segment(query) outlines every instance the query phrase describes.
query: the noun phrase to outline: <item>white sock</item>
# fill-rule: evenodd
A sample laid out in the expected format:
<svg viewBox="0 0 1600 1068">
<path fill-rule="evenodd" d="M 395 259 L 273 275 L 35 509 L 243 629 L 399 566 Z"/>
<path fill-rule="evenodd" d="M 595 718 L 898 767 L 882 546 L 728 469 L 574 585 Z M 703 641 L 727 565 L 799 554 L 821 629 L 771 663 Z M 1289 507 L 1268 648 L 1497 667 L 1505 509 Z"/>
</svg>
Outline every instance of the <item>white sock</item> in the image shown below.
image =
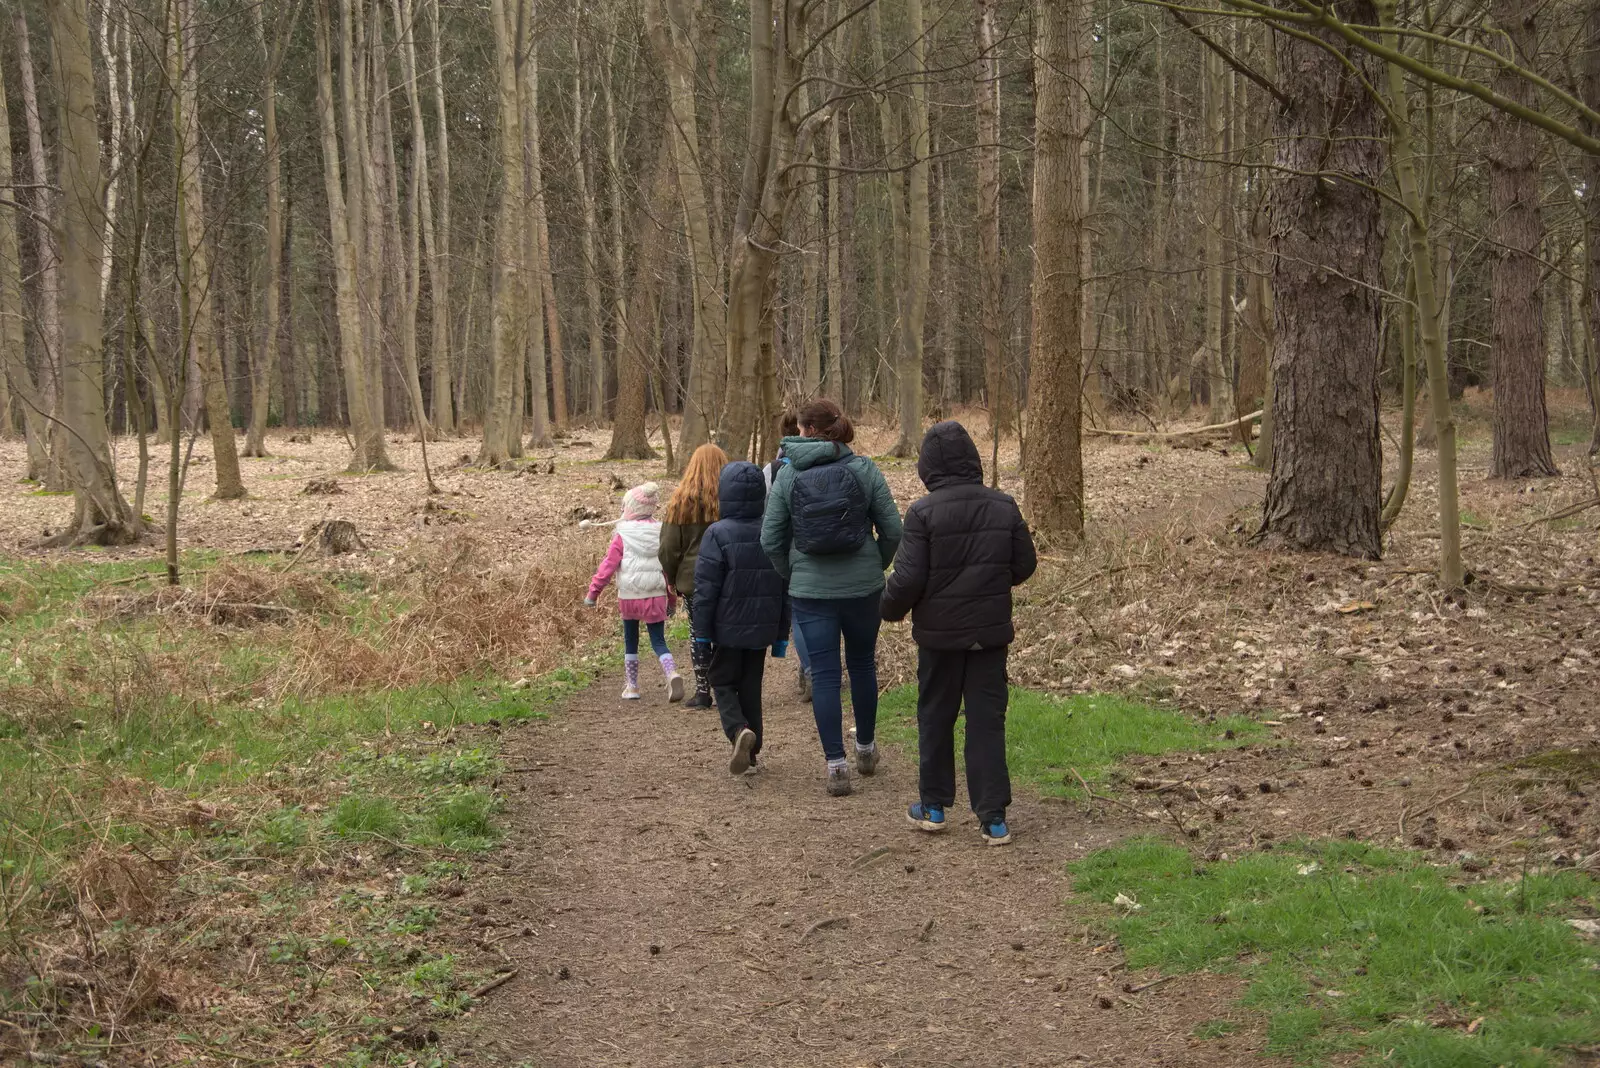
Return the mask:
<svg viewBox="0 0 1600 1068">
<path fill-rule="evenodd" d="M 848 768 L 848 762 L 844 757 L 837 759 L 830 759 L 826 762 L 829 772 L 838 768 Z"/>
<path fill-rule="evenodd" d="M 870 753 L 875 752 L 875 740 L 874 742 L 863 745 L 858 742 L 856 745 L 856 749 L 858 753 Z"/>
</svg>

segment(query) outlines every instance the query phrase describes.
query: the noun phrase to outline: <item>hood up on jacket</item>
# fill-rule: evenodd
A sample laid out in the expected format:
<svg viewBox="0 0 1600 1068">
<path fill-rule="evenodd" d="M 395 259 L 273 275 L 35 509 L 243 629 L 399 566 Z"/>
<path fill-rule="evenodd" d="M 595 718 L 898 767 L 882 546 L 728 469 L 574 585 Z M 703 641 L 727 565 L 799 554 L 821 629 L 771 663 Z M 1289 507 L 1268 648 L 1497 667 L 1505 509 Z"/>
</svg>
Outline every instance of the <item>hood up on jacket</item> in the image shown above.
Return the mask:
<svg viewBox="0 0 1600 1068">
<path fill-rule="evenodd" d="M 983 484 L 983 474 L 981 460 L 976 446 L 965 428 L 957 421 L 949 420 L 934 424 L 926 432 L 920 448 L 917 467 L 920 479 L 931 492 L 945 486 L 966 483 Z"/>
<path fill-rule="evenodd" d="M 839 460 L 847 459 L 853 455 L 851 448 L 846 445 L 822 439 L 802 437 L 784 437 L 781 444 L 783 454 L 797 471 Z"/>
<path fill-rule="evenodd" d="M 720 473 L 718 486 L 720 516 L 724 519 L 757 520 L 762 519 L 767 493 L 766 481 L 760 468 L 746 461 L 736 461 L 726 465 Z"/>
</svg>

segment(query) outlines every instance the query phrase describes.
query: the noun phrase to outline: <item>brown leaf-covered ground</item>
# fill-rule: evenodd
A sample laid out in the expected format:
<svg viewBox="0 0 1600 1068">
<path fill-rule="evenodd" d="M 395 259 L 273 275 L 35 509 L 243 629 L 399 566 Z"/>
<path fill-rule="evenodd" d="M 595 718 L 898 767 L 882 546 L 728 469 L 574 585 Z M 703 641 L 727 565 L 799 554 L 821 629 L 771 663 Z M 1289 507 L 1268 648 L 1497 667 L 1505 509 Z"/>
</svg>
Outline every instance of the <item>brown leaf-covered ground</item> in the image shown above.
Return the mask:
<svg viewBox="0 0 1600 1068">
<path fill-rule="evenodd" d="M 1487 479 L 1487 430 L 1469 418 L 1461 460 L 1468 591 L 1448 596 L 1434 582 L 1433 463 L 1423 451 L 1407 509 L 1376 562 L 1261 550 L 1250 543 L 1265 479 L 1237 443 L 1191 448 L 1091 438 L 1087 448 L 1089 535 L 1082 547 L 1054 547 L 1019 601 L 1015 681 L 1046 690 L 1119 692 L 1205 714 L 1244 711 L 1268 722 L 1272 741 L 1203 757 L 1179 754 L 1137 760 L 1129 774 L 1183 785 L 1158 795 L 1122 786 L 1123 807 L 1019 801 L 1016 847 L 984 851 L 969 823 L 940 840 L 915 838 L 900 816 L 915 781 L 907 754 L 892 755 L 882 776 L 846 802 L 823 797 L 809 718 L 777 668 L 769 766 L 749 782 L 726 776 L 719 734 L 710 719 L 652 703 L 620 709 L 606 679 L 547 724 L 506 733 L 508 835 L 492 876 L 475 878 L 450 912 L 460 953 L 481 969 L 506 960 L 519 971 L 442 1042 L 463 1063 L 562 1065 L 793 1064 L 1235 1064 L 1262 1043 L 1258 1032 L 1197 1044 L 1187 1036 L 1239 994 L 1232 981 L 1190 977 L 1127 995 L 1116 955 L 1067 904 L 1063 863 L 1131 832 L 1179 833 L 1206 855 L 1238 854 L 1293 835 L 1346 835 L 1419 849 L 1470 872 L 1514 869 L 1523 864 L 1600 865 L 1600 823 L 1589 801 L 1600 764 L 1597 508 L 1551 519 L 1596 492 L 1576 434 L 1558 432 L 1562 478 L 1517 485 Z M 582 431 L 505 472 L 463 465 L 477 443 L 445 440 L 429 447 L 441 496 L 425 495 L 417 444 L 393 438 L 400 473 L 351 477 L 339 472 L 348 450 L 338 433 L 318 432 L 309 444 L 269 437 L 274 458 L 246 462 L 247 501 L 209 501 L 207 443 L 200 441 L 183 510 L 182 544 L 226 553 L 290 549 L 315 520 L 351 519 L 379 563 L 471 531 L 508 571 L 604 549 L 604 533 L 577 527 L 584 515 L 613 519 L 619 486 L 662 475 L 661 464 L 603 462 L 604 431 Z M 71 502 L 6 483 L 0 539 L 12 556 L 66 520 Z M 910 635 L 886 627 L 879 664 L 885 687 L 911 678 Z M 920 493 L 911 464 L 883 462 L 902 506 Z M 1020 495 L 1014 448 L 1003 456 L 1001 487 Z M 79 553 L 94 558 L 159 555 L 155 545 Z M 21 444 L 0 442 L 0 469 L 21 469 Z M 156 464 L 147 510 L 160 514 L 165 467 Z M 533 591 L 566 610 L 581 588 Z M 872 427 L 863 434 L 867 452 L 888 447 L 892 432 Z M 123 441 L 118 461 L 131 477 L 132 448 Z"/>
</svg>

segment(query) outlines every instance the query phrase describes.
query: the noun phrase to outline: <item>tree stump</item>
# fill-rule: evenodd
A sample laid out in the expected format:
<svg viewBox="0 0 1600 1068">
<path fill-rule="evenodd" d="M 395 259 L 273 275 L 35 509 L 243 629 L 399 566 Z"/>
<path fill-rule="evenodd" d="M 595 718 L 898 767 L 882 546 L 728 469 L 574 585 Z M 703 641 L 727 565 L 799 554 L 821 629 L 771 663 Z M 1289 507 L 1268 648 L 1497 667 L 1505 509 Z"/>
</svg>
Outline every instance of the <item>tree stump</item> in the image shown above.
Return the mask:
<svg viewBox="0 0 1600 1068">
<path fill-rule="evenodd" d="M 367 549 L 353 522 L 341 519 L 320 520 L 308 527 L 301 539 L 305 547 L 315 543 L 319 555 L 334 556 Z"/>
</svg>

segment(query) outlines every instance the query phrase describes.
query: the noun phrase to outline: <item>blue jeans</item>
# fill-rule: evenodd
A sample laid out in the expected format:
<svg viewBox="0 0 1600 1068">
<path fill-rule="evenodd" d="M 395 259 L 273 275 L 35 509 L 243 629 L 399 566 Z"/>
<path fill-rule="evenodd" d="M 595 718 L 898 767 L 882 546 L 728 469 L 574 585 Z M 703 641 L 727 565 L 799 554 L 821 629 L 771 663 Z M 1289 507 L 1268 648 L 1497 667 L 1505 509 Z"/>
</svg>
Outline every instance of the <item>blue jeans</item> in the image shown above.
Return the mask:
<svg viewBox="0 0 1600 1068">
<path fill-rule="evenodd" d="M 811 660 L 800 628 L 796 618 L 791 629 L 791 643 L 799 664 L 800 670 L 808 676 L 811 672 Z"/>
<path fill-rule="evenodd" d="M 865 597 L 846 599 L 792 599 L 795 627 L 810 657 L 813 692 L 813 711 L 820 740 L 827 760 L 842 760 L 846 756 L 842 725 L 840 638 L 844 643 L 844 665 L 849 674 L 857 744 L 863 747 L 874 743 L 878 701 L 875 655 L 880 622 L 880 592 Z"/>
<path fill-rule="evenodd" d="M 664 632 L 664 623 L 646 623 L 651 648 L 658 657 L 666 655 L 669 651 Z M 625 654 L 637 656 L 639 648 L 639 620 L 624 619 L 623 622 Z"/>
</svg>

